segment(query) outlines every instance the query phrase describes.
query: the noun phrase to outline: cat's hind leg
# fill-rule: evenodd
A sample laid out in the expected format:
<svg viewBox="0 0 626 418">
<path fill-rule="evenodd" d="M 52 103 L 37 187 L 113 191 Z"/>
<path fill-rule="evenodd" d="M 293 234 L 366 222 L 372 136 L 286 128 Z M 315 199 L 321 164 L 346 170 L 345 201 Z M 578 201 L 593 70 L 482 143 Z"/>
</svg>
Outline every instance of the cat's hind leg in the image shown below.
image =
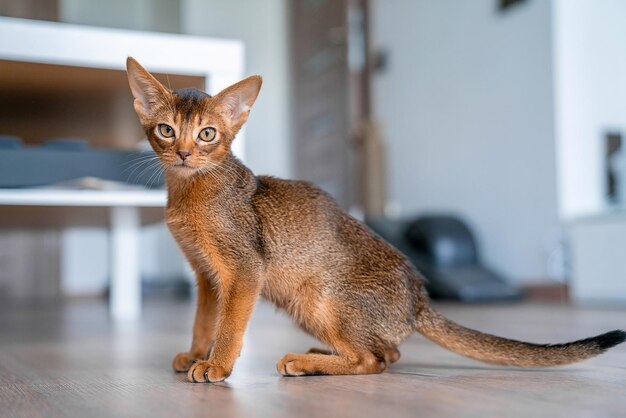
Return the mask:
<svg viewBox="0 0 626 418">
<path fill-rule="evenodd" d="M 324 354 L 317 353 L 299 354 L 290 353 L 284 356 L 277 364 L 277 370 L 281 375 L 286 376 L 325 375 L 377 374 L 385 370 L 386 364 L 384 359 L 375 355 L 369 351 L 357 349 L 350 347 L 345 347 L 336 353 Z"/>
<path fill-rule="evenodd" d="M 390 346 L 385 350 L 383 355 L 386 363 L 388 365 L 396 362 L 400 359 L 401 355 L 398 349 L 394 346 Z M 331 355 L 336 354 L 332 350 L 313 347 L 308 350 L 306 354 L 314 354 Z"/>
<path fill-rule="evenodd" d="M 277 371 L 284 376 L 330 375 L 341 375 L 374 374 L 380 373 L 386 369 L 386 363 L 377 358 L 372 353 L 363 353 L 358 355 L 322 354 L 296 354 L 290 353 L 283 357 L 277 364 Z"/>
</svg>

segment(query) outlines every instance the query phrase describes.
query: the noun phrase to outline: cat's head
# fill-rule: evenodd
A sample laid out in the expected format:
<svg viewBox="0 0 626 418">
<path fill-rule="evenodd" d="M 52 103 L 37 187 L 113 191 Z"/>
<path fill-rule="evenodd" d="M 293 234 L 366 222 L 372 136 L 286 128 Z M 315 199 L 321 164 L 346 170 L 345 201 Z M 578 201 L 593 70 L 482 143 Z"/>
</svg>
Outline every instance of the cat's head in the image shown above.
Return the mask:
<svg viewBox="0 0 626 418">
<path fill-rule="evenodd" d="M 164 86 L 135 60 L 129 56 L 127 60 L 127 73 L 130 86 L 134 99 L 134 108 L 153 148 L 165 168 L 183 176 L 188 176 L 201 171 L 218 167 L 228 153 L 233 139 L 247 119 L 251 108 L 256 99 L 262 84 L 261 76 L 251 76 L 225 89 L 213 97 L 197 89 L 170 90 Z"/>
</svg>

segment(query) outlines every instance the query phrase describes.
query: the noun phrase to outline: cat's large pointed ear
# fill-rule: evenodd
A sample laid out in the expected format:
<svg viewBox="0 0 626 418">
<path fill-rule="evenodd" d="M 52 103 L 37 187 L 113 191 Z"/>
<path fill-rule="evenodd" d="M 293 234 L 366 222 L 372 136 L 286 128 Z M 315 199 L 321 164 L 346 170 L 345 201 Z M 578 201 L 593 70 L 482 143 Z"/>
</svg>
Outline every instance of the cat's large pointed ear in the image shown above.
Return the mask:
<svg viewBox="0 0 626 418">
<path fill-rule="evenodd" d="M 246 122 L 251 108 L 255 101 L 259 93 L 262 84 L 262 80 L 261 76 L 255 75 L 247 78 L 223 90 L 214 97 L 218 102 L 223 114 L 228 118 L 229 122 L 233 128 L 238 129 Z"/>
<path fill-rule="evenodd" d="M 134 97 L 134 107 L 142 122 L 146 121 L 149 115 L 153 112 L 156 105 L 168 99 L 169 91 L 153 76 L 146 70 L 132 57 L 127 57 L 127 74 L 130 88 Z"/>
</svg>

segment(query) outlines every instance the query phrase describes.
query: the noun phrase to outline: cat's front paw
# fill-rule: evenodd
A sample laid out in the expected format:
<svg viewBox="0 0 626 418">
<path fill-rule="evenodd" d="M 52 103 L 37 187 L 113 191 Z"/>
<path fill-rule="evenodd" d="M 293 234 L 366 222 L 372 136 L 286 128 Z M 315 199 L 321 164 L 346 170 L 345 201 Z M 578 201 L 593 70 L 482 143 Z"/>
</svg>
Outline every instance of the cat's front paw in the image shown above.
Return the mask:
<svg viewBox="0 0 626 418">
<path fill-rule="evenodd" d="M 188 380 L 195 383 L 204 383 L 208 382 L 211 383 L 220 382 L 226 379 L 230 375 L 230 371 L 220 366 L 213 364 L 209 361 L 197 361 L 190 368 L 187 375 Z"/>
<path fill-rule="evenodd" d="M 181 352 L 176 355 L 172 361 L 172 365 L 173 369 L 177 372 L 187 372 L 195 361 L 199 360 L 199 359 L 192 357 L 190 353 L 186 352 Z"/>
</svg>

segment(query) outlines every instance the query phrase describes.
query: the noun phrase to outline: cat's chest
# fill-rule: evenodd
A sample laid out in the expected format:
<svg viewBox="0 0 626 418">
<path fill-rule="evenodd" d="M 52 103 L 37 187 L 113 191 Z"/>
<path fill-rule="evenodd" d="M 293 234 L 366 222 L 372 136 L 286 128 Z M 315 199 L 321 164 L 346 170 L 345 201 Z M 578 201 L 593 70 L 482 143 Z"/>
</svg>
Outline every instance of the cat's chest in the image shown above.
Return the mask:
<svg viewBox="0 0 626 418">
<path fill-rule="evenodd" d="M 186 215 L 168 211 L 166 221 L 169 229 L 180 246 L 185 250 L 187 249 L 192 250 L 197 247 L 200 247 L 202 242 L 207 240 L 209 237 L 209 230 L 205 225 L 197 223 L 194 219 L 187 216 Z"/>
<path fill-rule="evenodd" d="M 226 250 L 225 240 L 228 235 L 227 228 L 212 216 L 207 216 L 207 208 L 187 206 L 183 209 L 176 207 L 169 207 L 166 212 L 166 221 L 169 229 L 180 247 L 194 267 L 203 271 L 213 273 L 219 273 L 227 263 L 223 254 Z"/>
</svg>

